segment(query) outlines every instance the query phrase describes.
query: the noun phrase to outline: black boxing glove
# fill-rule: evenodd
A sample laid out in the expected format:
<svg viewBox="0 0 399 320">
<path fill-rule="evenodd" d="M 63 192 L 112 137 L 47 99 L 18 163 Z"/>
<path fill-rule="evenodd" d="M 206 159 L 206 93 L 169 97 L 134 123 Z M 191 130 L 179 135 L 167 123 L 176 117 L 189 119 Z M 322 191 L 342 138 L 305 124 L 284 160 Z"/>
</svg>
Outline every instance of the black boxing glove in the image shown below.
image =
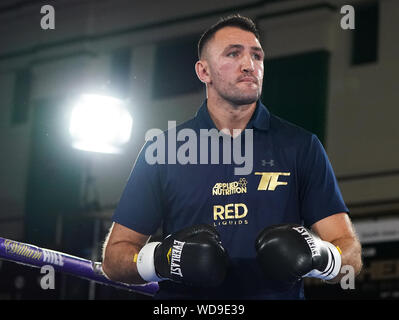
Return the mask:
<svg viewBox="0 0 399 320">
<path fill-rule="evenodd" d="M 329 242 L 324 241 L 311 231 L 302 226 L 293 224 L 283 225 L 272 226 L 264 229 L 258 236 L 255 243 L 255 247 L 257 252 L 257 258 L 267 278 L 280 281 L 289 282 L 295 282 L 299 280 L 303 277 L 313 277 L 326 280 L 330 280 L 334 278 L 339 274 L 341 266 L 341 254 L 340 249 Z"/>
<path fill-rule="evenodd" d="M 188 285 L 197 286 L 218 286 L 224 279 L 226 274 L 228 263 L 228 258 L 227 253 L 222 245 L 216 229 L 208 225 L 198 225 L 189 227 L 168 236 L 161 242 L 151 242 L 146 244 L 140 251 L 137 258 L 137 270 L 142 279 L 149 282 L 155 281 L 170 280 Z"/>
</svg>

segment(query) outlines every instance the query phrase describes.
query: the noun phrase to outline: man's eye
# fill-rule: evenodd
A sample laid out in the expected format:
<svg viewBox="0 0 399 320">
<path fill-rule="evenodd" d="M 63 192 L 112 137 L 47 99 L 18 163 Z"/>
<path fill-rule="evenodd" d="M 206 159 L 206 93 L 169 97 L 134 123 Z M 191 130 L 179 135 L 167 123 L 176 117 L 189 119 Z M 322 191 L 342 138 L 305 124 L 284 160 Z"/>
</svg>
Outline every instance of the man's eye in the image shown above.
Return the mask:
<svg viewBox="0 0 399 320">
<path fill-rule="evenodd" d="M 238 56 L 238 52 L 236 51 L 234 51 L 229 53 L 228 52 L 227 56 L 235 57 Z"/>
<path fill-rule="evenodd" d="M 260 54 L 253 54 L 254 59 L 258 60 L 262 60 L 262 58 Z"/>
</svg>

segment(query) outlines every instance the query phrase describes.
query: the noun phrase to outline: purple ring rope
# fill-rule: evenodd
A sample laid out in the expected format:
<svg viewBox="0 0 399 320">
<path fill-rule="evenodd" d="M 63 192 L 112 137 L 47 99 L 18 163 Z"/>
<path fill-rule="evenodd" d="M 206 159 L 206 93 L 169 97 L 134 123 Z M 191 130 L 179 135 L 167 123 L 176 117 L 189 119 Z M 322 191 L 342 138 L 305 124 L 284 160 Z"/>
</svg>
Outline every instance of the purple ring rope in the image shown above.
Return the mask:
<svg viewBox="0 0 399 320">
<path fill-rule="evenodd" d="M 0 237 L 0 259 L 2 259 L 29 266 L 34 267 L 41 267 L 47 265 L 51 265 L 55 271 L 66 273 L 102 284 L 111 286 L 152 296 L 157 292 L 159 288 L 158 283 L 153 282 L 142 285 L 132 285 L 124 283 L 112 281 L 105 277 L 102 271 L 101 262 L 95 262 L 85 259 L 57 251 L 42 248 L 32 245 Z"/>
</svg>

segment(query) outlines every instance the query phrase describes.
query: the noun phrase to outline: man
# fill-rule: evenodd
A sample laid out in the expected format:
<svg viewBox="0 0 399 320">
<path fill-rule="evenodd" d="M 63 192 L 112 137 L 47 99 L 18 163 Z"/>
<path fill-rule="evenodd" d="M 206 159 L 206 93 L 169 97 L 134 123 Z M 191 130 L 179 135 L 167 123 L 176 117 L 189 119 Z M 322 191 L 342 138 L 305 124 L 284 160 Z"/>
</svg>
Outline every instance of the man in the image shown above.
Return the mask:
<svg viewBox="0 0 399 320">
<path fill-rule="evenodd" d="M 203 129 L 224 130 L 223 141 L 240 141 L 241 146 L 251 144 L 252 169 L 247 175 L 236 175 L 232 164 L 225 163 L 199 162 L 188 164 L 150 164 L 145 160 L 152 142 L 145 145 L 137 160 L 113 218 L 114 222 L 104 248 L 103 272 L 113 280 L 139 284 L 148 281 L 159 281 L 160 291 L 155 297 L 173 299 L 304 299 L 302 277 L 315 277 L 334 282 L 340 280 L 340 266 L 351 265 L 357 274 L 361 267 L 361 247 L 354 231 L 325 151 L 316 136 L 271 114 L 260 101 L 264 71 L 264 54 L 255 25 L 250 19 L 236 15 L 221 20 L 203 34 L 198 44 L 199 60 L 195 66 L 197 76 L 206 86 L 207 98 L 193 119 L 177 127 L 176 132 L 189 128 L 196 133 L 199 147 Z M 148 242 L 150 236 L 162 225 L 164 236 L 171 235 L 161 242 Z M 218 152 L 223 153 L 224 142 Z"/>
</svg>

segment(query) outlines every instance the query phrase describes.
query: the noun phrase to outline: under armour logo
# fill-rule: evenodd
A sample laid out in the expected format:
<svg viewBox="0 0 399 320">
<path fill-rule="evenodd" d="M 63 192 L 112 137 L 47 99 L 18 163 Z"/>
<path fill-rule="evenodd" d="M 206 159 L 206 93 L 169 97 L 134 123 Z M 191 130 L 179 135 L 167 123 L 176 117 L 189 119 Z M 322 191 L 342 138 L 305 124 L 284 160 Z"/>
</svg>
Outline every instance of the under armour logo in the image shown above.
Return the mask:
<svg viewBox="0 0 399 320">
<path fill-rule="evenodd" d="M 269 165 L 273 167 L 274 165 L 274 161 L 272 158 L 270 161 L 262 160 L 262 166 L 264 166 Z"/>
</svg>

